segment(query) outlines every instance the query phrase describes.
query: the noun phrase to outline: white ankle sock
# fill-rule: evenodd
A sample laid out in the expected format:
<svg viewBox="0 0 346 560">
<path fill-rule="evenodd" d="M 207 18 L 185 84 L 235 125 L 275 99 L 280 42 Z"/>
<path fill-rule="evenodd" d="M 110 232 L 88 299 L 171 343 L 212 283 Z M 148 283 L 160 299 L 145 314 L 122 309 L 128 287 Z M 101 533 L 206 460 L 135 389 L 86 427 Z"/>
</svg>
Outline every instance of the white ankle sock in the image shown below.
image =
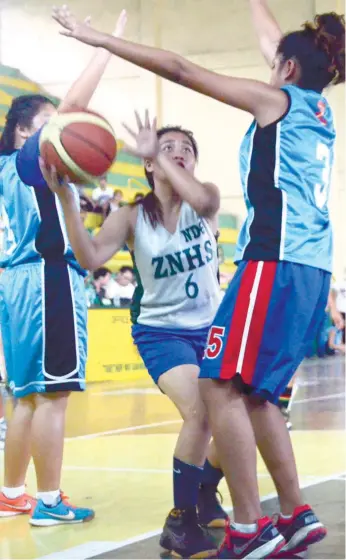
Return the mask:
<svg viewBox="0 0 346 560">
<path fill-rule="evenodd" d="M 232 528 L 239 532 L 247 534 L 254 533 L 257 531 L 257 525 L 256 523 L 252 524 L 244 524 L 232 522 L 231 524 Z"/>
<path fill-rule="evenodd" d="M 25 485 L 22 486 L 9 488 L 4 486 L 2 489 L 3 494 L 9 499 L 15 499 L 25 494 Z"/>
<path fill-rule="evenodd" d="M 292 518 L 292 514 L 290 515 L 284 515 L 281 513 L 280 512 L 280 517 L 283 519 L 290 519 Z"/>
<path fill-rule="evenodd" d="M 36 494 L 37 499 L 38 499 L 42 500 L 45 505 L 50 506 L 54 506 L 58 503 L 60 496 L 60 490 L 54 490 L 56 491 L 41 492 L 37 492 L 37 496 Z"/>
</svg>

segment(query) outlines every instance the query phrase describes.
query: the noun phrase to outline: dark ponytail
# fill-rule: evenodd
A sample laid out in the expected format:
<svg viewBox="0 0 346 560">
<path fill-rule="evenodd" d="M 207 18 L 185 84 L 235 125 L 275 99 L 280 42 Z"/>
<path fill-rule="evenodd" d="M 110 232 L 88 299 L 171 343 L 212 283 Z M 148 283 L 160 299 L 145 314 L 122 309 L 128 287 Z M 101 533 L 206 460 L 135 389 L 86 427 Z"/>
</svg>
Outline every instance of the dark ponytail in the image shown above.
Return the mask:
<svg viewBox="0 0 346 560">
<path fill-rule="evenodd" d="M 44 96 L 37 94 L 25 95 L 15 98 L 6 116 L 6 122 L 0 141 L 0 155 L 11 155 L 15 150 L 15 133 L 17 126 L 25 128 L 30 128 L 34 118 L 41 109 L 42 105 L 51 104 L 51 100 Z"/>
<path fill-rule="evenodd" d="M 145 218 L 149 220 L 149 221 L 154 230 L 159 223 L 163 224 L 163 211 L 161 203 L 155 193 L 155 183 L 153 173 L 148 171 L 145 167 L 145 173 L 148 183 L 152 190 L 150 193 L 140 200 L 133 203 L 133 205 L 140 205 L 142 206 Z M 166 126 L 158 130 L 157 133 L 158 138 L 160 138 L 164 135 L 172 132 L 176 132 L 184 134 L 189 139 L 191 143 L 196 160 L 198 159 L 198 146 L 192 132 L 179 126 Z"/>
<path fill-rule="evenodd" d="M 339 15 L 334 12 L 315 15 L 313 22 L 305 22 L 302 30 L 286 34 L 282 39 L 278 48 L 278 54 L 282 55 L 283 62 L 290 59 L 296 59 L 300 65 L 301 75 L 297 85 L 305 89 L 310 89 L 320 92 L 330 84 L 339 84 L 345 82 L 345 19 L 343 15 Z"/>
</svg>

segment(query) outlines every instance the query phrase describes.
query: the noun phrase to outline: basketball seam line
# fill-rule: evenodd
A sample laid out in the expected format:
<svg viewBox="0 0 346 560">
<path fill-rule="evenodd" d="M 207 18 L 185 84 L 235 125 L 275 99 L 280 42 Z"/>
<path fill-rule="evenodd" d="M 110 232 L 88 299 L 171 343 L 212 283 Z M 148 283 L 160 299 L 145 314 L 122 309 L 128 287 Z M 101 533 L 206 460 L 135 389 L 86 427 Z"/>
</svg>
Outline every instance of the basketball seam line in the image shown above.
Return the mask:
<svg viewBox="0 0 346 560">
<path fill-rule="evenodd" d="M 84 136 L 80 134 L 65 127 L 63 131 L 60 132 L 60 140 L 61 144 L 66 152 L 71 156 L 68 151 L 62 139 L 62 132 L 69 134 L 75 138 L 79 140 L 83 141 L 91 147 L 103 154 L 103 155 L 111 164 L 113 161 L 113 159 L 109 158 L 108 154 L 98 145 L 95 144 Z"/>
</svg>

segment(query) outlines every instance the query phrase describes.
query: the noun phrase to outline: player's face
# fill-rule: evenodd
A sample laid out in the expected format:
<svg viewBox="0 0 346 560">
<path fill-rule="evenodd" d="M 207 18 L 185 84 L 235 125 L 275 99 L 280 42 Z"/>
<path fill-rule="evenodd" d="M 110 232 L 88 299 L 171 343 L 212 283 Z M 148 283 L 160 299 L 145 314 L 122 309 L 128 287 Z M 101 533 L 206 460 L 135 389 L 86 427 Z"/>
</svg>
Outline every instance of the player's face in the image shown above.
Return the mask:
<svg viewBox="0 0 346 560">
<path fill-rule="evenodd" d="M 163 153 L 177 165 L 181 166 L 193 176 L 196 164 L 196 159 L 191 141 L 188 136 L 180 132 L 168 132 L 161 136 L 159 141 L 160 145 L 160 151 Z M 164 179 L 161 169 L 157 164 L 147 163 L 147 170 L 153 172 L 154 178 L 161 180 Z"/>
<path fill-rule="evenodd" d="M 18 125 L 16 129 L 16 135 L 15 144 L 16 148 L 21 148 L 27 139 L 37 132 L 43 125 L 47 123 L 52 116 L 56 113 L 56 108 L 50 103 L 46 103 L 41 106 L 38 112 L 34 117 L 30 126 L 31 127 L 23 127 Z"/>
<path fill-rule="evenodd" d="M 42 105 L 39 111 L 35 116 L 32 122 L 32 125 L 30 129 L 30 135 L 31 135 L 38 131 L 42 126 L 46 124 L 49 120 L 56 112 L 56 108 L 52 104 L 48 103 L 43 105 Z"/>
</svg>

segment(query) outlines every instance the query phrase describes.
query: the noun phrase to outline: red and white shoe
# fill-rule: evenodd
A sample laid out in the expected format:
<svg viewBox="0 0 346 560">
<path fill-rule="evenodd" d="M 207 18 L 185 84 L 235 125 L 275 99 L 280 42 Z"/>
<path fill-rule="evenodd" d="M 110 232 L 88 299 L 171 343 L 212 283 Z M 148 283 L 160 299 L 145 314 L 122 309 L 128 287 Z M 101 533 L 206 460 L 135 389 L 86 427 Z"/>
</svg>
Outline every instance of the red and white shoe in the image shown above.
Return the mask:
<svg viewBox="0 0 346 560">
<path fill-rule="evenodd" d="M 284 536 L 286 543 L 277 558 L 288 558 L 287 552 L 297 555 L 306 551 L 307 547 L 320 541 L 326 536 L 327 530 L 317 517 L 309 505 L 303 505 L 295 509 L 291 518 L 286 519 L 279 516 L 275 524 L 279 532 Z"/>
</svg>

